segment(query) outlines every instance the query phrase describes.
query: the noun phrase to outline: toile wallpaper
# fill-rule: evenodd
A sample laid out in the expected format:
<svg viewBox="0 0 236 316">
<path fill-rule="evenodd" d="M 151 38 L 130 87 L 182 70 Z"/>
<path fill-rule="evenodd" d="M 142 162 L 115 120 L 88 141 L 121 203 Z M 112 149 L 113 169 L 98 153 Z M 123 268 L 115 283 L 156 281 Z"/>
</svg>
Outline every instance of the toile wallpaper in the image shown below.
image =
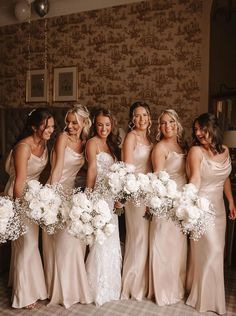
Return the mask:
<svg viewBox="0 0 236 316">
<path fill-rule="evenodd" d="M 127 127 L 128 108 L 132 101 L 139 99 L 146 100 L 150 104 L 154 121 L 162 109 L 169 107 L 176 109 L 182 119 L 183 124 L 188 130 L 191 125 L 191 120 L 197 115 L 200 99 L 201 49 L 203 32 L 201 23 L 203 13 L 202 0 L 150 0 L 133 4 L 57 17 L 8 26 L 0 27 L 0 107 L 20 107 L 37 106 L 43 104 L 25 103 L 25 88 L 26 70 L 31 69 L 43 69 L 46 61 L 49 74 L 50 106 L 67 106 L 75 102 L 53 103 L 53 67 L 77 66 L 79 75 L 79 102 L 91 107 L 97 104 L 103 104 L 114 112 L 121 127 Z"/>
</svg>

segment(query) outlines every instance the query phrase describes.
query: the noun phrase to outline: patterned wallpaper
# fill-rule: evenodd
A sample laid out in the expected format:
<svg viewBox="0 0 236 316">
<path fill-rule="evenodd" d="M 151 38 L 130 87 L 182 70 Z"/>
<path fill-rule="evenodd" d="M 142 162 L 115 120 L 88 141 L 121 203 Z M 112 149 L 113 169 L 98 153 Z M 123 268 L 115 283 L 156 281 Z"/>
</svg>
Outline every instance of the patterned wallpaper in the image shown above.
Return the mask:
<svg viewBox="0 0 236 316">
<path fill-rule="evenodd" d="M 150 103 L 154 120 L 163 108 L 170 107 L 176 109 L 187 129 L 191 126 L 191 119 L 196 116 L 200 100 L 201 49 L 203 32 L 202 27 L 203 4 L 201 0 L 151 0 L 117 7 L 51 18 L 47 20 L 47 29 L 45 33 L 45 19 L 33 22 L 1 27 L 0 32 L 0 86 L 1 90 L 0 101 L 2 107 L 12 107 L 37 106 L 25 103 L 25 84 L 26 72 L 29 66 L 29 55 L 31 69 L 44 69 L 45 52 L 47 46 L 47 59 L 50 76 L 50 106 L 66 106 L 70 102 L 58 103 L 52 102 L 53 72 L 53 67 L 77 66 L 79 73 L 79 101 L 85 105 L 104 104 L 115 113 L 121 126 L 126 127 L 128 116 L 128 108 L 131 102 L 137 99 L 144 99 Z"/>
</svg>

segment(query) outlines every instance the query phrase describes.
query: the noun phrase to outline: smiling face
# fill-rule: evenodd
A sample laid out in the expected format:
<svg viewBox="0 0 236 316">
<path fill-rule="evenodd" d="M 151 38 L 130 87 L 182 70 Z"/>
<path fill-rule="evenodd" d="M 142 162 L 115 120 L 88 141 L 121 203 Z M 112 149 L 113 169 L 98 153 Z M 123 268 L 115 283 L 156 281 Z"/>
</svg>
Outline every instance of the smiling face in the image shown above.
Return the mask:
<svg viewBox="0 0 236 316">
<path fill-rule="evenodd" d="M 163 114 L 160 120 L 160 130 L 163 135 L 165 138 L 169 138 L 176 137 L 177 135 L 177 124 L 174 118 L 168 114 L 164 113 L 166 114 Z"/>
<path fill-rule="evenodd" d="M 98 136 L 103 139 L 108 137 L 111 132 L 112 128 L 112 123 L 109 117 L 101 114 L 96 117 L 96 131 Z"/>
<path fill-rule="evenodd" d="M 133 113 L 133 122 L 135 129 L 140 130 L 147 130 L 150 124 L 150 116 L 148 112 L 144 107 L 141 106 L 136 108 L 135 109 Z"/>
<path fill-rule="evenodd" d="M 49 140 L 51 136 L 54 131 L 55 126 L 54 119 L 55 118 L 51 117 L 47 120 L 44 120 L 40 125 L 38 129 L 35 129 L 37 135 L 40 139 L 45 140 Z"/>
<path fill-rule="evenodd" d="M 211 139 L 208 132 L 204 131 L 204 130 L 200 125 L 197 120 L 194 125 L 194 132 L 196 137 L 201 145 L 207 145 L 211 143 Z"/>
<path fill-rule="evenodd" d="M 68 131 L 69 135 L 76 135 L 80 134 L 84 126 L 84 121 L 83 117 L 79 115 L 77 115 L 73 114 L 75 113 L 69 112 L 66 117 L 66 130 Z"/>
</svg>

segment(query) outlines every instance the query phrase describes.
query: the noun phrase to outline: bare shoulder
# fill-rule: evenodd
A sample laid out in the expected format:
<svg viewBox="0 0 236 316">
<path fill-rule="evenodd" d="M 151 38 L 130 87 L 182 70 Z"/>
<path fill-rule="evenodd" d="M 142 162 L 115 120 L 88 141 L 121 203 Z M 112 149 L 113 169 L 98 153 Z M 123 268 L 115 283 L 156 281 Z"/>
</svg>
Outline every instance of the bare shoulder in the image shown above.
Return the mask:
<svg viewBox="0 0 236 316">
<path fill-rule="evenodd" d="M 132 131 L 128 133 L 127 134 L 125 138 L 124 143 L 129 144 L 135 143 L 136 141 L 136 134 Z"/>
<path fill-rule="evenodd" d="M 168 150 L 164 143 L 161 141 L 157 143 L 156 143 L 153 148 L 153 152 L 166 153 L 168 152 Z"/>
<path fill-rule="evenodd" d="M 86 150 L 90 149 L 91 150 L 97 149 L 97 144 L 96 139 L 97 138 L 94 137 L 90 138 L 88 141 L 87 139 L 86 146 Z"/>
<path fill-rule="evenodd" d="M 188 156 L 187 154 L 188 159 L 195 160 L 202 160 L 203 154 L 200 146 L 193 146 L 189 149 Z"/>
</svg>

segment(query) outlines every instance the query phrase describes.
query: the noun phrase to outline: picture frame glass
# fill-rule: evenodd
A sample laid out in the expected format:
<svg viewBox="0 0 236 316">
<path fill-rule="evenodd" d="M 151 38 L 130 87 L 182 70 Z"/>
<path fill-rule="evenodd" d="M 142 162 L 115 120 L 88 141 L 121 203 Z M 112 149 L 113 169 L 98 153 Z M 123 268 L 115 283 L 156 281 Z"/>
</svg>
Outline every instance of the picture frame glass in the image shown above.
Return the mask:
<svg viewBox="0 0 236 316">
<path fill-rule="evenodd" d="M 75 66 L 71 66 L 73 67 L 68 67 L 54 68 L 53 92 L 53 100 L 56 101 L 76 101 L 78 97 L 78 82 L 77 67 Z"/>
<path fill-rule="evenodd" d="M 27 71 L 26 80 L 26 102 L 48 102 L 48 77 L 47 70 L 45 69 L 37 69 L 35 70 L 29 70 Z"/>
</svg>

